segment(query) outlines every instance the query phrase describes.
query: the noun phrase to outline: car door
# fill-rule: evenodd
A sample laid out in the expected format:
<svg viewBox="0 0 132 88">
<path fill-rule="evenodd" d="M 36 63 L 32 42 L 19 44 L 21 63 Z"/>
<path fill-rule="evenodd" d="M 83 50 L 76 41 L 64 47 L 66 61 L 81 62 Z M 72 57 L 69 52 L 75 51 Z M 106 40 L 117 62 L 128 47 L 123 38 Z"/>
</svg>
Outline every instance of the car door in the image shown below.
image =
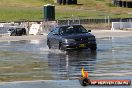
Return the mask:
<svg viewBox="0 0 132 88">
<path fill-rule="evenodd" d="M 60 36 L 59 31 L 59 27 L 56 27 L 52 32 L 51 38 L 52 37 L 51 39 L 52 43 L 50 44 L 52 44 L 52 48 L 58 48 L 59 46 Z"/>
</svg>

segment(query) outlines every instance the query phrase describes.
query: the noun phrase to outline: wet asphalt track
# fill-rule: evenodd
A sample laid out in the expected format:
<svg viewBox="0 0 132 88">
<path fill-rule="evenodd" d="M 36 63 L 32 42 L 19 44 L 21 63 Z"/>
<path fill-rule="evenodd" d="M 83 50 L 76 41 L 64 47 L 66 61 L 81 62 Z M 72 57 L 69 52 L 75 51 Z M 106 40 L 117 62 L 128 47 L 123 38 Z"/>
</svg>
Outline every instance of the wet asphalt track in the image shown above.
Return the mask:
<svg viewBox="0 0 132 88">
<path fill-rule="evenodd" d="M 132 80 L 132 50 L 132 40 L 131 42 L 132 37 L 121 37 L 123 38 L 117 37 L 106 37 L 104 38 L 98 38 L 97 41 L 98 47 L 97 52 L 92 53 L 88 50 L 76 51 L 63 52 L 58 50 L 49 50 L 46 45 L 46 40 L 40 40 L 20 41 L 16 41 L 0 42 L 0 55 L 1 57 L 0 62 L 1 68 L 6 68 L 7 65 L 2 63 L 9 63 L 8 68 L 15 66 L 13 65 L 17 66 L 17 64 L 22 65 L 25 61 L 27 65 L 28 64 L 34 62 L 38 62 L 38 63 L 42 62 L 46 65 L 40 64 L 40 66 L 36 68 L 34 67 L 31 68 L 35 70 L 32 70 L 28 72 L 23 71 L 23 72 L 16 71 L 16 72 L 9 71 L 8 73 L 4 72 L 0 72 L 0 78 L 4 76 L 13 76 L 18 75 L 16 76 L 20 77 L 22 76 L 18 74 L 23 74 L 24 77 L 27 74 L 32 75 L 33 78 L 40 78 L 38 79 L 43 80 L 45 81 L 40 81 L 22 82 L 18 82 L 0 83 L 0 88 L 82 88 L 79 83 L 78 81 L 78 77 L 79 77 L 81 73 L 80 71 L 83 66 L 85 70 L 89 71 L 89 75 L 91 79 L 128 79 Z M 121 86 L 116 86 L 115 88 L 121 88 Z M 90 88 L 96 88 L 95 86 L 91 86 Z M 132 86 L 126 86 L 130 88 L 132 87 Z M 113 88 L 113 87 L 114 86 L 110 87 L 108 88 Z"/>
</svg>

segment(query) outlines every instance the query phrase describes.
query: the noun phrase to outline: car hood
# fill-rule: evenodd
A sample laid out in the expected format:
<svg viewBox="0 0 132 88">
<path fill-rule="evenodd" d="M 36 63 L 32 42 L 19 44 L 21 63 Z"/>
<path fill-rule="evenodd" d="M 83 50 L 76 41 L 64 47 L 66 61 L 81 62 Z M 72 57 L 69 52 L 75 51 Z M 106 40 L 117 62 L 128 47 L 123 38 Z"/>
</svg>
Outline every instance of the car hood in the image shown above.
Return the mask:
<svg viewBox="0 0 132 88">
<path fill-rule="evenodd" d="M 79 38 L 90 37 L 95 36 L 89 33 L 84 33 L 82 34 L 75 34 L 63 35 L 62 38 L 67 39 L 75 39 Z"/>
</svg>

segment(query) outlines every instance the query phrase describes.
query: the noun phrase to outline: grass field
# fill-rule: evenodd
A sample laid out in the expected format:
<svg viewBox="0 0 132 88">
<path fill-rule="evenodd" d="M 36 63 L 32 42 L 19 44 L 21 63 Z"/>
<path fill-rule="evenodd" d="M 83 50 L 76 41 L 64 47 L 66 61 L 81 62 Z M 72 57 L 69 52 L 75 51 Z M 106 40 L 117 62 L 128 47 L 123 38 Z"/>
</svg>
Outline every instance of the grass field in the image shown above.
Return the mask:
<svg viewBox="0 0 132 88">
<path fill-rule="evenodd" d="M 78 5 L 59 5 L 55 4 L 56 12 L 56 19 L 64 19 L 73 17 L 88 18 L 104 18 L 106 16 L 110 16 L 112 18 L 123 18 L 132 17 L 132 14 L 127 14 L 130 13 L 131 13 L 131 8 L 127 8 L 115 7 L 110 4 L 109 0 L 78 0 Z M 0 21 L 12 21 L 29 20 L 31 21 L 36 20 L 42 20 L 43 16 L 43 5 L 47 4 L 48 3 L 54 4 L 53 0 L 1 0 L 0 3 Z"/>
</svg>

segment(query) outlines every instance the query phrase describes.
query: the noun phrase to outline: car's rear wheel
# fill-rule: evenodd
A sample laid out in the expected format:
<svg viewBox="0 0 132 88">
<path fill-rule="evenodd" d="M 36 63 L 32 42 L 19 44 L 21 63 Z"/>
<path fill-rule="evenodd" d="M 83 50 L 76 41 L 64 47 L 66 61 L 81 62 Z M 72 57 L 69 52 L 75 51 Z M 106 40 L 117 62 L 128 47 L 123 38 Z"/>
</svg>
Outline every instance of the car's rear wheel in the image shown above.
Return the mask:
<svg viewBox="0 0 132 88">
<path fill-rule="evenodd" d="M 91 52 L 92 51 L 96 51 L 97 47 L 95 46 L 91 46 L 93 47 L 90 47 Z"/>
<path fill-rule="evenodd" d="M 47 44 L 49 49 L 51 49 L 51 45 L 49 40 L 48 39 Z"/>
<path fill-rule="evenodd" d="M 62 50 L 63 48 L 62 49 L 62 44 L 63 43 L 59 42 L 59 49 Z"/>
</svg>

